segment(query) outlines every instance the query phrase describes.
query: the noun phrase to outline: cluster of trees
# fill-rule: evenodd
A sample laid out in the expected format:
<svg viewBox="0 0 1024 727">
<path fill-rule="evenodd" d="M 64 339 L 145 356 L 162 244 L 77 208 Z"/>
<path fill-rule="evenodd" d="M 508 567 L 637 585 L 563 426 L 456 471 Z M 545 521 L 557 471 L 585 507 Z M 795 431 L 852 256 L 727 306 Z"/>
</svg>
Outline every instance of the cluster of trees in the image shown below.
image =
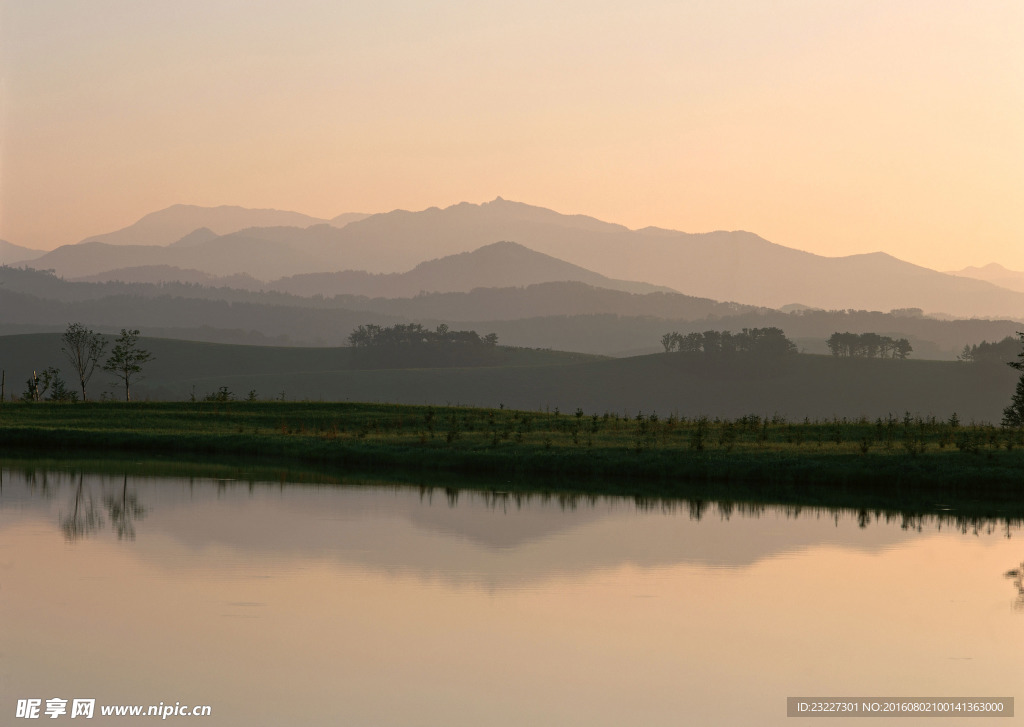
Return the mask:
<svg viewBox="0 0 1024 727">
<path fill-rule="evenodd" d="M 1008 336 L 998 342 L 983 341 L 979 344 L 971 345 L 965 345 L 958 359 L 962 361 L 977 363 L 1004 363 L 1009 359 L 1017 355 L 1020 350 L 1020 341 L 1012 336 Z"/>
<path fill-rule="evenodd" d="M 1024 332 L 1018 332 L 1016 341 L 1017 349 L 1017 361 L 1008 362 L 1008 365 L 1017 370 L 1022 372 L 1017 384 L 1015 392 L 1009 405 L 1004 409 L 1002 423 L 1006 427 L 1024 427 Z"/>
<path fill-rule="evenodd" d="M 782 330 L 776 327 L 746 328 L 735 334 L 729 331 L 715 331 L 695 332 L 684 335 L 677 332 L 666 333 L 662 337 L 661 342 L 666 352 L 721 354 L 748 353 L 763 357 L 781 357 L 797 353 L 797 346 L 787 338 Z"/>
<path fill-rule="evenodd" d="M 884 358 L 905 359 L 912 353 L 913 349 L 908 339 L 904 338 L 895 339 L 891 337 L 869 332 L 860 334 L 847 332 L 843 333 L 834 332 L 826 341 L 828 347 L 833 356 L 840 357 Z"/>
<path fill-rule="evenodd" d="M 70 364 L 81 390 L 81 401 L 87 401 L 87 385 L 98 368 L 113 374 L 117 385 L 124 385 L 125 401 L 130 401 L 131 384 L 141 377 L 142 366 L 153 358 L 151 353 L 139 347 L 138 342 L 139 330 L 122 329 L 109 356 L 103 360 L 109 341 L 104 336 L 78 323 L 71 323 L 61 336 L 62 352 Z M 26 383 L 26 389 L 21 399 L 28 402 L 37 402 L 43 400 L 61 402 L 73 402 L 78 400 L 78 393 L 70 388 L 61 376 L 60 369 L 50 366 L 40 372 L 34 371 Z M 4 394 L 0 393 L 0 402 Z"/>
<path fill-rule="evenodd" d="M 373 324 L 359 326 L 349 335 L 348 340 L 351 346 L 358 348 L 389 347 L 422 347 L 455 346 L 491 347 L 496 346 L 498 337 L 494 332 L 481 337 L 474 331 L 453 331 L 445 324 L 441 324 L 433 331 L 425 328 L 420 324 L 399 324 L 389 327 L 383 327 Z"/>
<path fill-rule="evenodd" d="M 416 367 L 426 367 L 460 365 L 483 365 L 494 360 L 498 337 L 494 332 L 483 336 L 472 330 L 451 330 L 446 324 L 441 324 L 431 331 L 420 324 L 399 324 L 389 327 L 370 324 L 358 326 L 348 337 L 348 342 L 354 350 L 356 362 L 363 366 Z"/>
</svg>

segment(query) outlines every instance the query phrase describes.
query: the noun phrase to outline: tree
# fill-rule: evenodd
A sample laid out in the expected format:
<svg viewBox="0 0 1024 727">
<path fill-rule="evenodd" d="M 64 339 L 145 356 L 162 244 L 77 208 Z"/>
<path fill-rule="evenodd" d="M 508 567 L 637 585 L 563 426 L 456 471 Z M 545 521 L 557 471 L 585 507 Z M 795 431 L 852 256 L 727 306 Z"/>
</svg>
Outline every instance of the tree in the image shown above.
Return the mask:
<svg viewBox="0 0 1024 727">
<path fill-rule="evenodd" d="M 111 354 L 103 366 L 104 370 L 115 374 L 118 379 L 124 383 L 126 397 L 126 401 L 130 401 L 130 387 L 132 380 L 140 377 L 142 365 L 154 358 L 150 352 L 139 348 L 137 341 L 139 330 L 133 330 L 121 329 L 121 334 L 116 340 Z"/>
<path fill-rule="evenodd" d="M 59 370 L 53 367 L 49 367 L 43 370 L 41 374 L 33 371 L 31 376 L 26 382 L 26 390 L 22 396 L 22 400 L 28 402 L 36 402 L 40 401 L 49 389 L 55 380 L 59 378 Z"/>
<path fill-rule="evenodd" d="M 1018 355 L 1019 361 L 1008 362 L 1009 366 L 1022 372 L 1010 404 L 1004 409 L 1002 423 L 1003 427 L 1019 427 L 1024 426 L 1024 349 Z M 1024 332 L 1017 332 L 1020 343 L 1024 345 Z"/>
<path fill-rule="evenodd" d="M 895 343 L 895 348 L 893 357 L 899 359 L 905 359 L 914 351 L 908 339 L 904 338 L 900 338 Z"/>
<path fill-rule="evenodd" d="M 70 362 L 78 377 L 81 388 L 82 402 L 87 401 L 86 387 L 106 349 L 107 342 L 102 336 L 87 328 L 80 323 L 69 324 L 61 339 L 63 345 L 61 349 Z"/>
</svg>

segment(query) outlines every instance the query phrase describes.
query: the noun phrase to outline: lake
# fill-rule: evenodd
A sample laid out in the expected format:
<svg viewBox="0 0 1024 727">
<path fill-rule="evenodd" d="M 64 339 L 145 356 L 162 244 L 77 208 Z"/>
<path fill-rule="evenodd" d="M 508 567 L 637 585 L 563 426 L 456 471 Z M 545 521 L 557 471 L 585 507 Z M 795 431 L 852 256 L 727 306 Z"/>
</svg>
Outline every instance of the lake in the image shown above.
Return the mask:
<svg viewBox="0 0 1024 727">
<path fill-rule="evenodd" d="M 18 466 L 1 470 L 0 517 L 0 722 L 15 723 L 19 700 L 38 699 L 41 720 L 51 699 L 66 700 L 67 721 L 77 699 L 95 699 L 93 724 L 130 724 L 131 718 L 101 716 L 101 706 L 209 706 L 211 715 L 193 720 L 204 725 L 788 725 L 786 697 L 1017 697 L 1024 673 L 1024 588 L 1011 571 L 1024 567 L 1024 542 L 1019 521 L 958 522 L 955 513 L 922 516 L 747 504 L 523 495 L 385 483 L 342 485 L 110 474 Z M 868 723 L 921 724 L 882 718 Z M 170 714 L 168 723 L 194 721 Z M 991 723 L 1018 724 L 1020 716 Z"/>
</svg>

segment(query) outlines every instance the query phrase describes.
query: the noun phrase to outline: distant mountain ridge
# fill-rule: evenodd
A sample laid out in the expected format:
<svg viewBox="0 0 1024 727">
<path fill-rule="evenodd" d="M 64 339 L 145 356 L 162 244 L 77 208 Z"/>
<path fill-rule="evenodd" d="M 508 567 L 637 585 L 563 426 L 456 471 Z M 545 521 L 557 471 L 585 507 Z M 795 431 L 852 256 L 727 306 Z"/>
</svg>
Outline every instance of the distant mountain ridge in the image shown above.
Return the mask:
<svg viewBox="0 0 1024 727">
<path fill-rule="evenodd" d="M 44 254 L 44 251 L 31 249 L 8 242 L 4 240 L 0 240 L 0 265 L 9 265 L 29 261 L 37 258 Z"/>
<path fill-rule="evenodd" d="M 467 292 L 430 293 L 401 298 L 378 298 L 356 295 L 301 297 L 274 291 L 261 292 L 200 286 L 194 283 L 75 283 L 39 271 L 0 266 L 0 332 L 60 331 L 72 320 L 115 332 L 125 325 L 160 335 L 201 340 L 341 346 L 355 325 L 418 322 L 433 328 L 440 322 L 497 333 L 505 344 L 559 349 L 619 356 L 660 351 L 660 338 L 668 331 L 740 330 L 750 327 L 780 327 L 806 352 L 827 353 L 825 341 L 834 331 L 869 332 L 912 340 L 915 358 L 955 358 L 967 344 L 1001 340 L 1024 327 L 1018 320 L 940 320 L 921 316 L 913 311 L 893 312 L 802 310 L 790 313 L 668 293 L 637 294 L 594 287 L 581 282 L 555 282 L 508 288 L 477 288 Z"/>
<path fill-rule="evenodd" d="M 467 253 L 462 253 L 424 262 L 405 273 L 375 274 L 352 270 L 329 273 L 306 273 L 293 275 L 262 283 L 249 275 L 216 276 L 197 270 L 162 264 L 135 266 L 74 278 L 82 282 L 136 282 L 143 283 L 188 282 L 211 286 L 283 292 L 301 296 L 356 295 L 393 298 L 414 296 L 422 292 L 466 292 L 478 288 L 522 287 L 541 283 L 566 281 L 581 282 L 596 287 L 633 293 L 674 292 L 667 288 L 636 282 L 611 279 L 511 242 L 497 242 Z M 190 246 L 180 241 L 171 247 Z M 131 248 L 145 254 L 145 249 Z"/>
<path fill-rule="evenodd" d="M 423 262 L 406 273 L 374 274 L 351 271 L 328 273 L 301 274 L 268 283 L 266 289 L 301 295 L 321 294 L 327 296 L 346 294 L 393 298 L 412 296 L 422 292 L 467 292 L 474 289 L 518 287 L 553 282 L 580 282 L 596 287 L 633 293 L 674 292 L 669 289 L 640 282 L 615 280 L 547 255 L 533 251 L 517 243 L 502 241 L 483 246 L 475 251 L 461 253 Z"/>
<path fill-rule="evenodd" d="M 148 214 L 129 226 L 113 232 L 86 237 L 81 242 L 101 242 L 111 245 L 133 245 L 164 246 L 172 243 L 199 228 L 205 227 L 219 235 L 226 234 L 250 227 L 282 226 L 306 227 L 316 224 L 327 224 L 328 220 L 311 217 L 301 213 L 268 209 L 251 209 L 235 206 L 202 207 L 194 205 L 177 204 L 168 208 Z"/>
<path fill-rule="evenodd" d="M 992 263 L 982 267 L 976 267 L 970 266 L 958 271 L 950 271 L 949 274 L 964 277 L 982 280 L 1007 289 L 1024 292 L 1024 271 L 1017 271 L 1008 269 L 996 263 Z"/>
<path fill-rule="evenodd" d="M 499 241 L 510 241 L 613 280 L 643 281 L 694 296 L 775 308 L 794 303 L 826 309 L 884 310 L 915 307 L 959 317 L 1024 317 L 1024 291 L 1004 289 L 989 282 L 937 272 L 879 253 L 830 258 L 785 247 L 744 231 L 722 231 L 694 234 L 651 228 L 636 230 L 579 215 L 569 215 L 499 198 L 483 204 L 466 203 L 414 212 L 400 210 L 354 219 L 341 228 L 302 215 L 302 225 L 249 227 L 212 238 L 203 233 L 186 245 L 98 247 L 99 241 L 60 248 L 31 262 L 34 267 L 51 268 L 66 276 L 93 275 L 118 268 L 169 265 L 220 276 L 243 273 L 265 281 L 301 274 L 347 271 L 387 274 L 407 272 L 425 261 L 465 253 Z M 217 233 L 215 226 L 197 224 L 198 216 L 190 215 L 188 229 L 164 243 L 176 242 L 203 225 Z M 156 217 L 175 217 L 166 209 Z"/>
</svg>

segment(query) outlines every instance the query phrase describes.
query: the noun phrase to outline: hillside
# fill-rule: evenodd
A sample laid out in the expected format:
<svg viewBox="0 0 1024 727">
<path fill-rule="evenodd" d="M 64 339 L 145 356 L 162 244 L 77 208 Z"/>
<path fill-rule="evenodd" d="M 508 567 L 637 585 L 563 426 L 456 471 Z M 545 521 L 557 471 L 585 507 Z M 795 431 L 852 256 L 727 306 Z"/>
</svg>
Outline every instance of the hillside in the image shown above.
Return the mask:
<svg viewBox="0 0 1024 727">
<path fill-rule="evenodd" d="M 980 267 L 969 267 L 956 271 L 950 271 L 950 274 L 984 281 L 1014 291 L 1024 292 L 1024 271 L 1011 270 L 995 263 Z"/>
<path fill-rule="evenodd" d="M 629 355 L 658 352 L 663 333 L 779 326 L 806 352 L 825 353 L 825 339 L 835 331 L 870 332 L 911 340 L 915 358 L 954 359 L 966 344 L 1000 340 L 1024 328 L 1024 324 L 1010 320 L 940 320 L 921 316 L 918 311 L 896 312 L 798 310 L 786 313 L 670 293 L 635 294 L 567 282 L 547 283 L 518 288 L 483 288 L 464 293 L 434 293 L 405 298 L 372 298 L 364 296 L 302 297 L 276 292 L 258 292 L 184 284 L 73 283 L 41 272 L 0 267 L 0 329 L 11 333 L 62 329 L 71 320 L 113 333 L 125 326 L 176 338 L 295 345 L 339 345 L 356 325 L 419 322 L 433 329 L 439 322 L 498 333 L 501 343 L 518 346 L 556 348 L 605 355 Z"/>
<path fill-rule="evenodd" d="M 206 228 L 217 235 L 223 235 L 252 227 L 294 226 L 300 228 L 328 221 L 295 212 L 267 209 L 251 209 L 235 206 L 204 207 L 193 205 L 178 204 L 146 215 L 131 225 L 116 231 L 87 237 L 81 242 L 100 242 L 110 245 L 166 246 L 201 228 Z"/>
<path fill-rule="evenodd" d="M 464 252 L 505 239 L 609 277 L 649 282 L 696 296 L 776 308 L 793 302 L 828 309 L 888 309 L 912 307 L 959 316 L 1024 316 L 1024 293 L 1003 289 L 986 282 L 949 275 L 907 263 L 882 253 L 831 258 L 791 249 L 743 231 L 692 234 L 651 228 L 636 231 L 584 217 L 573 216 L 499 199 L 479 205 L 462 203 L 448 208 L 374 215 L 339 230 L 308 229 L 296 232 L 291 244 L 337 258 L 333 269 L 357 269 L 383 273 L 407 269 L 424 259 Z"/>
<path fill-rule="evenodd" d="M 260 234 L 263 230 L 279 228 L 259 228 L 250 235 L 242 233 L 220 236 L 196 244 L 161 246 L 123 244 L 119 245 L 96 241 L 62 246 L 29 262 L 35 269 L 51 269 L 66 277 L 94 276 L 114 269 L 163 266 L 195 270 L 215 277 L 242 274 L 265 280 L 289 274 L 318 269 L 322 263 L 319 259 L 294 246 L 269 239 Z"/>
<path fill-rule="evenodd" d="M 0 265 L 8 265 L 25 262 L 39 257 L 44 254 L 44 251 L 27 248 L 0 239 Z"/>
<path fill-rule="evenodd" d="M 675 292 L 645 283 L 612 279 L 550 256 L 535 252 L 517 243 L 504 241 L 490 244 L 470 252 L 460 253 L 424 262 L 405 273 L 375 274 L 353 271 L 298 275 L 269 282 L 264 288 L 300 295 L 318 295 L 331 296 L 343 294 L 387 298 L 411 297 L 423 292 L 467 292 L 473 289 L 519 287 L 552 282 L 573 281 L 596 287 L 633 293 Z"/>
<path fill-rule="evenodd" d="M 253 389 L 263 398 L 314 399 L 495 406 L 571 412 L 578 407 L 591 414 L 608 411 L 732 417 L 780 414 L 790 419 L 901 415 L 905 412 L 946 418 L 956 411 L 962 420 L 997 421 L 1013 390 L 1017 375 L 1010 367 L 950 362 L 840 359 L 800 354 L 784 365 L 766 366 L 757 361 L 727 365 L 670 353 L 621 359 L 587 360 L 575 355 L 539 352 L 512 353 L 509 364 L 494 367 L 429 369 L 352 370 L 349 349 L 302 349 L 220 345 L 145 338 L 141 344 L 156 354 L 137 390 L 139 397 L 184 400 L 194 391 L 200 396 L 224 386 L 241 395 Z M 33 369 L 62 364 L 57 334 L 0 337 L 0 350 L 10 387 L 18 387 Z M 97 387 L 108 385 L 105 373 L 96 374 Z"/>
<path fill-rule="evenodd" d="M 298 274 L 345 271 L 386 274 L 408 272 L 422 262 L 470 252 L 499 241 L 508 241 L 613 280 L 639 281 L 700 297 L 775 308 L 794 303 L 826 309 L 888 309 L 913 307 L 957 317 L 1024 317 L 1024 292 L 999 287 L 988 281 L 937 272 L 879 253 L 831 258 L 787 248 L 746 231 L 719 231 L 695 234 L 652 228 L 633 230 L 587 217 L 568 215 L 499 198 L 480 205 L 466 203 L 416 212 L 396 211 L 351 220 L 342 229 L 308 217 L 295 224 L 243 228 L 212 238 L 205 234 L 182 245 L 169 245 L 201 227 L 219 231 L 193 214 L 186 231 L 182 225 L 163 237 L 167 248 L 144 245 L 67 245 L 32 262 L 35 267 L 51 268 L 68 277 L 91 275 L 128 267 L 167 265 L 218 276 L 244 273 L 265 281 Z M 476 278 L 501 274 L 485 266 L 471 269 Z M 360 273 L 341 281 L 350 286 L 370 278 Z M 133 233 L 119 231 L 116 243 L 131 242 Z M 315 285 L 332 286 L 329 279 L 320 278 Z M 170 213 L 153 213 L 161 219 Z"/>
</svg>

